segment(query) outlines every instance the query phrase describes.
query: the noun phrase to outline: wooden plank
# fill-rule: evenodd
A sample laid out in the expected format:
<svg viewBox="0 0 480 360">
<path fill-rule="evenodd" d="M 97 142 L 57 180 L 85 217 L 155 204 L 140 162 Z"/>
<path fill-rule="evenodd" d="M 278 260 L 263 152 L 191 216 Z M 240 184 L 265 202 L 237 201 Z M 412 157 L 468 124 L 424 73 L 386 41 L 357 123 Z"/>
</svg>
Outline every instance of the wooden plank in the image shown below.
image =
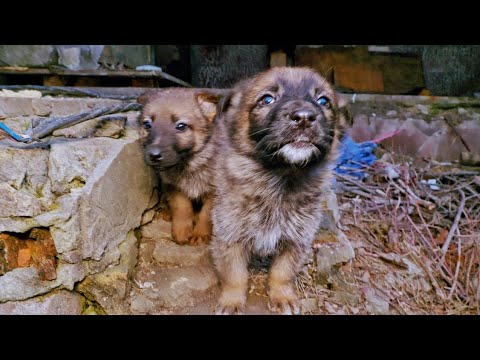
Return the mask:
<svg viewBox="0 0 480 360">
<path fill-rule="evenodd" d="M 192 85 L 184 81 L 162 71 L 148 71 L 126 70 L 105 70 L 101 69 L 97 70 L 72 70 L 56 66 L 53 66 L 49 68 L 22 68 L 0 67 L 0 74 L 23 75 L 52 75 L 75 76 L 107 77 L 119 77 L 142 78 L 154 78 L 165 79 L 190 88 Z"/>
<path fill-rule="evenodd" d="M 344 88 L 362 92 L 381 93 L 384 91 L 384 80 L 382 71 L 366 68 L 360 65 L 351 65 L 347 66 L 343 65 L 337 65 L 334 70 L 334 79 L 335 85 Z"/>
<path fill-rule="evenodd" d="M 278 67 L 287 66 L 287 54 L 283 51 L 275 51 L 270 54 L 270 67 Z"/>
<path fill-rule="evenodd" d="M 372 53 L 368 51 L 368 46 L 359 45 L 353 48 L 337 47 L 332 46 L 317 48 L 302 47 L 297 49 L 295 57 L 296 64 L 300 66 L 309 66 L 315 69 L 329 81 L 340 88 L 348 88 L 354 91 L 363 92 L 379 92 L 387 94 L 403 94 L 419 92 L 424 85 L 422 61 L 420 55 L 414 55 L 409 56 L 390 53 Z M 359 81 L 363 77 L 368 84 Z M 349 75 L 352 79 L 346 79 Z M 379 86 L 382 80 L 383 85 Z"/>
</svg>

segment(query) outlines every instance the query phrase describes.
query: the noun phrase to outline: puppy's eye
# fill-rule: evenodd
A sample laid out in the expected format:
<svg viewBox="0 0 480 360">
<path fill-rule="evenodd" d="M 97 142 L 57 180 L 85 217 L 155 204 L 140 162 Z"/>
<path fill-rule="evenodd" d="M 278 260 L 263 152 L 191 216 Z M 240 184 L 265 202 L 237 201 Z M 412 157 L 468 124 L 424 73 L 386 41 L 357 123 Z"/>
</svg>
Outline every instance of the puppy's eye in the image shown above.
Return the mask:
<svg viewBox="0 0 480 360">
<path fill-rule="evenodd" d="M 178 123 L 177 125 L 176 123 L 175 129 L 179 132 L 185 132 L 183 131 L 187 130 L 188 127 L 189 126 L 184 123 Z"/>
<path fill-rule="evenodd" d="M 330 108 L 331 104 L 329 99 L 324 96 L 321 97 L 317 99 L 317 104 L 324 107 L 329 108 Z"/>
<path fill-rule="evenodd" d="M 144 119 L 142 123 L 143 127 L 146 129 L 151 129 L 152 125 L 151 121 L 148 119 Z"/>
<path fill-rule="evenodd" d="M 273 96 L 269 95 L 265 95 L 260 99 L 260 103 L 263 105 L 269 105 L 275 102 L 275 98 Z"/>
</svg>

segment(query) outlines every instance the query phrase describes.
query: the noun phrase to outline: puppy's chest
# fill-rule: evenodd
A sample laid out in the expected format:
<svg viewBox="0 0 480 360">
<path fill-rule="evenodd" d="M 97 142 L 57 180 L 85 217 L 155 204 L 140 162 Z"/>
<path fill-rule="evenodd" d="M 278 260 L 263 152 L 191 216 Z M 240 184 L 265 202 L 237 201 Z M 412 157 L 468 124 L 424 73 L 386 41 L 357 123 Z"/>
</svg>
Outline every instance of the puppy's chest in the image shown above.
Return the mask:
<svg viewBox="0 0 480 360">
<path fill-rule="evenodd" d="M 191 199 L 199 199 L 204 195 L 212 191 L 212 186 L 211 169 L 206 165 L 193 170 L 188 169 L 178 174 L 169 174 L 167 173 L 161 174 L 162 181 L 175 187 L 183 192 Z"/>
<path fill-rule="evenodd" d="M 292 243 L 301 244 L 308 243 L 315 232 L 321 219 L 320 200 L 317 196 L 306 194 L 297 194 L 288 196 L 272 193 L 265 196 L 258 196 L 252 201 L 245 203 L 243 214 L 245 226 L 248 232 L 248 236 L 251 240 L 254 251 L 260 254 L 266 255 L 274 252 L 278 244 L 281 240 Z"/>
</svg>

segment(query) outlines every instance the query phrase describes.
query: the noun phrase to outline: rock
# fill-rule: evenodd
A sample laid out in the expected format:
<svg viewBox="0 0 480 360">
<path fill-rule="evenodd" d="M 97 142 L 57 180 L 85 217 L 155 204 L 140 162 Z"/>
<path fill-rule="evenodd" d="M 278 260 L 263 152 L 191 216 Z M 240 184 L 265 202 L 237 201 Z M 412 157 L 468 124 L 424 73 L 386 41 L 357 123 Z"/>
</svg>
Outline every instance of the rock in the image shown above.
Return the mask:
<svg viewBox="0 0 480 360">
<path fill-rule="evenodd" d="M 154 209 L 149 209 L 142 215 L 141 224 L 142 226 L 146 224 L 151 222 L 153 219 L 156 213 L 156 210 Z"/>
<path fill-rule="evenodd" d="M 387 112 L 386 115 L 386 116 L 391 117 L 396 117 L 398 116 L 398 112 L 394 110 L 391 110 Z"/>
<path fill-rule="evenodd" d="M 151 168 L 146 166 L 143 159 L 140 135 L 133 128 L 135 114 L 127 114 L 121 139 L 102 138 L 72 139 L 51 137 L 49 147 L 37 144 L 26 146 L 22 144 L 0 143 L 0 237 L 2 232 L 26 233 L 26 240 L 12 252 L 8 249 L 9 261 L 6 260 L 5 242 L 1 241 L 0 261 L 0 302 L 24 300 L 57 289 L 73 289 L 74 285 L 89 275 L 97 274 L 107 269 L 107 273 L 97 279 L 97 284 L 105 285 L 96 292 L 89 288 L 99 299 L 107 286 L 105 278 L 116 279 L 124 285 L 120 293 L 126 294 L 129 274 L 111 276 L 115 266 L 120 266 L 123 262 L 136 261 L 136 246 L 128 251 L 123 260 L 119 246 L 130 232 L 140 226 L 142 216 L 146 209 L 158 200 L 153 193 L 158 180 Z M 32 116 L 36 111 L 53 116 L 61 116 L 102 106 L 121 103 L 117 101 L 90 99 L 44 99 L 10 98 L 6 101 L 0 97 L 0 108 L 6 103 L 6 109 L 20 115 Z M 47 247 L 37 238 L 28 239 L 28 230 L 41 227 L 52 235 Z M 111 132 L 101 136 L 118 136 Z M 121 286 L 117 284 L 114 291 L 120 290 Z M 52 259 L 59 260 L 57 264 Z"/>
<path fill-rule="evenodd" d="M 148 313 L 154 309 L 154 303 L 146 296 L 142 294 L 138 294 L 131 302 L 131 310 L 135 313 L 147 314 Z"/>
<path fill-rule="evenodd" d="M 314 243 L 314 246 L 317 250 L 316 258 L 317 262 L 317 270 L 319 274 L 326 274 L 335 266 L 343 264 L 351 260 L 355 257 L 354 249 L 346 237 L 343 233 L 334 234 L 330 233 L 319 234 Z"/>
<path fill-rule="evenodd" d="M 417 104 L 416 107 L 423 115 L 428 115 L 430 111 L 430 107 L 422 104 Z"/>
<path fill-rule="evenodd" d="M 76 47 L 72 47 L 70 48 L 59 48 L 58 50 L 58 54 L 59 56 L 58 61 L 59 65 L 62 65 L 72 70 L 76 70 L 80 69 L 80 49 Z"/>
<path fill-rule="evenodd" d="M 5 183 L 0 183 L 0 202 L 2 205 L 0 208 L 0 217 L 32 217 L 41 213 L 41 205 L 37 198 L 36 198 L 31 194 L 23 189 L 17 190 Z"/>
<path fill-rule="evenodd" d="M 50 293 L 46 295 L 23 301 L 11 301 L 0 304 L 0 315 L 80 315 L 86 299 L 76 292 L 64 290 L 58 290 Z"/>
<path fill-rule="evenodd" d="M 108 267 L 107 269 L 100 273 L 88 276 L 77 287 L 78 291 L 88 294 L 88 297 L 96 300 L 108 314 L 125 314 L 130 312 L 126 301 L 127 293 L 129 289 L 129 280 L 132 274 L 133 269 L 137 262 L 138 251 L 137 246 L 137 240 L 132 230 L 127 236 L 124 242 L 119 246 L 120 254 L 120 260 L 118 265 Z"/>
<path fill-rule="evenodd" d="M 322 222 L 320 226 L 320 230 L 325 231 L 331 231 L 336 232 L 338 229 L 337 223 L 338 224 L 340 220 L 340 213 L 338 207 L 337 197 L 334 190 L 330 188 L 323 193 L 321 202 L 322 202 L 323 213 L 322 214 Z"/>
<path fill-rule="evenodd" d="M 57 269 L 57 279 L 50 281 L 45 281 L 41 280 L 36 269 L 32 267 L 15 269 L 6 273 L 0 277 L 0 302 L 23 300 L 45 293 L 57 288 L 65 288 L 73 291 L 74 284 L 84 278 L 86 274 L 82 264 L 67 264 L 59 263 Z"/>
<path fill-rule="evenodd" d="M 218 281 L 215 273 L 210 266 L 198 266 L 194 267 L 181 267 L 157 269 L 154 274 L 146 273 L 141 276 L 135 278 L 135 283 L 149 299 L 153 301 L 155 305 L 165 308 L 173 308 L 191 306 L 207 297 L 210 290 L 216 287 Z"/>
<path fill-rule="evenodd" d="M 50 45 L 0 45 L 0 66 L 14 66 L 37 67 L 46 67 L 54 63 L 56 52 L 54 46 Z"/>
<path fill-rule="evenodd" d="M 137 228 L 140 224 L 143 213 L 150 201 L 156 180 L 153 170 L 144 163 L 142 155 L 141 143 L 139 139 L 131 140 L 118 140 L 117 148 L 113 150 L 107 161 L 103 161 L 96 169 L 85 186 L 79 210 L 80 222 L 81 229 L 85 229 L 82 235 L 82 241 L 83 257 L 99 260 L 104 252 L 119 245 L 130 230 Z"/>
<path fill-rule="evenodd" d="M 141 234 L 143 238 L 156 239 L 171 239 L 171 222 L 168 222 L 162 219 L 160 216 L 156 215 L 153 220 L 153 221 L 141 227 Z"/>
<path fill-rule="evenodd" d="M 93 173 L 92 170 L 98 166 L 100 162 L 109 156 L 122 145 L 111 139 L 85 139 L 81 141 L 70 141 L 62 139 L 52 144 L 51 147 L 49 161 L 49 177 L 52 183 L 52 192 L 61 195 L 67 193 L 73 188 L 79 188 L 85 186 L 88 179 Z"/>
<path fill-rule="evenodd" d="M 368 311 L 374 314 L 379 315 L 385 315 L 389 314 L 389 300 L 385 299 L 385 295 L 374 289 L 369 287 L 363 289 L 365 297 L 367 302 L 366 307 Z"/>
<path fill-rule="evenodd" d="M 105 45 L 99 61 L 104 64 L 108 64 L 113 65 L 114 68 L 118 68 L 118 65 L 122 64 L 121 67 L 126 66 L 130 68 L 135 68 L 141 65 L 151 64 L 153 61 L 153 54 L 150 46 L 144 45 Z"/>
<path fill-rule="evenodd" d="M 356 306 L 360 303 L 361 299 L 360 294 L 356 294 L 358 293 L 352 289 L 354 287 L 351 287 L 348 291 L 342 290 L 336 290 L 334 296 L 336 301 L 345 305 L 349 305 Z"/>
<path fill-rule="evenodd" d="M 208 245 L 204 244 L 196 246 L 184 245 L 178 245 L 171 240 L 163 239 L 157 239 L 153 254 L 153 258 L 160 264 L 166 266 L 194 266 L 209 265 L 209 256 Z"/>
</svg>

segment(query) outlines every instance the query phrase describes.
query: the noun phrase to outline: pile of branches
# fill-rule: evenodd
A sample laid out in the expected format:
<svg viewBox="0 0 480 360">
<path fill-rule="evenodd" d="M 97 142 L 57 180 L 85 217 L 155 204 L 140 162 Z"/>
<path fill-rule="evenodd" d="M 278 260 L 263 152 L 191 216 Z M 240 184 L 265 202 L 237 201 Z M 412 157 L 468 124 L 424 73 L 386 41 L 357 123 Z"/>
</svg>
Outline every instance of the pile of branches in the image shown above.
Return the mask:
<svg viewBox="0 0 480 360">
<path fill-rule="evenodd" d="M 365 241 L 373 241 L 376 249 L 380 252 L 397 254 L 409 257 L 419 264 L 431 283 L 440 302 L 448 313 L 480 313 L 480 168 L 461 168 L 453 164 L 431 161 L 425 166 L 414 166 L 407 162 L 397 165 L 387 162 L 377 161 L 373 166 L 361 169 L 369 176 L 362 180 L 343 174 L 336 174 L 340 203 L 350 204 L 351 225 L 359 227 L 366 234 Z"/>
</svg>

